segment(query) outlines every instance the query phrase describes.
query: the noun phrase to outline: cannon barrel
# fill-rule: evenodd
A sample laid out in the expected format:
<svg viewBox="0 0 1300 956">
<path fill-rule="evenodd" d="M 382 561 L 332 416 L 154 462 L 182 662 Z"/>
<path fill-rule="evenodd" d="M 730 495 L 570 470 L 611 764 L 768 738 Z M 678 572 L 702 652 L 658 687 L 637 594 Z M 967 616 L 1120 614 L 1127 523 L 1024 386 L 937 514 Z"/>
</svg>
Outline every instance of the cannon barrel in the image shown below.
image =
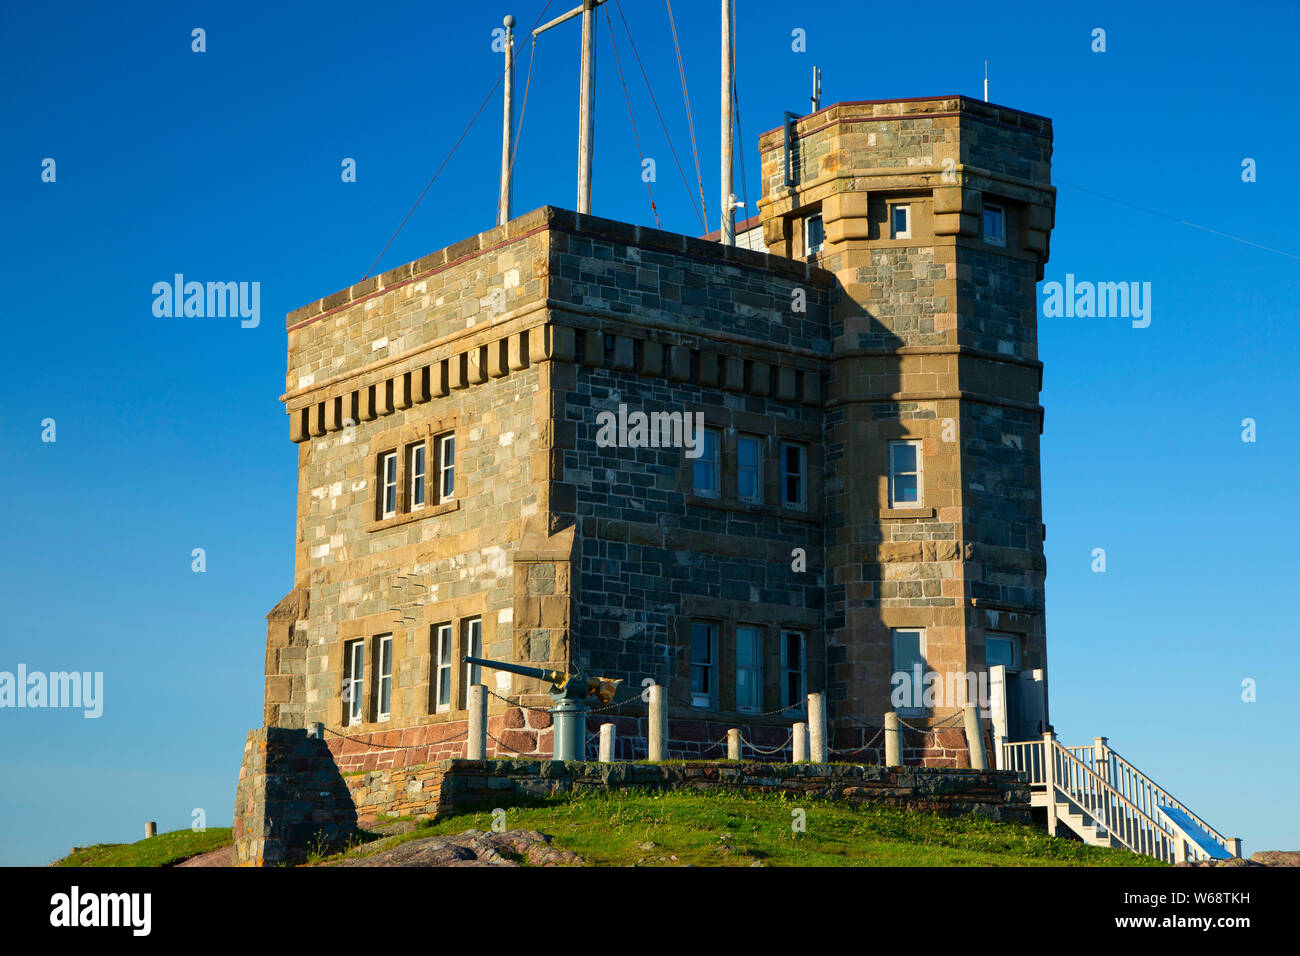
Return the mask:
<svg viewBox="0 0 1300 956">
<path fill-rule="evenodd" d="M 525 676 L 537 678 L 556 686 L 562 686 L 566 680 L 566 675 L 558 671 L 532 667 L 513 663 L 497 661 L 467 655 L 463 658 L 464 662 L 493 668 Z"/>
</svg>

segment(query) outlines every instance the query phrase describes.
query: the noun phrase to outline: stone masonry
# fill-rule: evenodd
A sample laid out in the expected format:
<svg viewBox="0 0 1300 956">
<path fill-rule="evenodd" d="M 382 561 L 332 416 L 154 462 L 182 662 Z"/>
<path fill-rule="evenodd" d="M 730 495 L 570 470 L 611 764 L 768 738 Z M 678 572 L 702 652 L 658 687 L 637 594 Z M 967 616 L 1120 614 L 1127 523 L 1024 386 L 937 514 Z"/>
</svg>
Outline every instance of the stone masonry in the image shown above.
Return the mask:
<svg viewBox="0 0 1300 956">
<path fill-rule="evenodd" d="M 833 747 L 858 760 L 891 705 L 896 629 L 923 630 L 925 669 L 940 674 L 983 671 L 986 634 L 1014 642 L 1020 667 L 1046 671 L 1036 281 L 1042 276 L 1053 214 L 1050 120 L 959 96 L 832 105 L 792 125 L 788 171 L 785 128 L 759 137 L 765 192 L 758 205 L 766 253 L 545 207 L 309 304 L 289 315 L 285 405 L 299 461 L 294 587 L 268 616 L 265 726 L 302 728 L 323 722 L 336 765 L 347 774 L 396 772 L 463 754 L 469 674 L 461 659 L 476 634 L 485 657 L 623 679 L 616 705 L 591 720 L 614 719 L 624 760 L 644 756 L 642 685 L 667 685 L 672 756 L 717 757 L 728 726 L 765 749 L 783 745 L 803 691 L 828 692 Z M 550 756 L 549 699 L 536 681 L 488 670 L 490 755 Z M 620 410 L 699 416 L 717 440 L 716 489 L 700 490 L 693 460 L 680 445 L 612 446 L 600 442 L 600 415 Z M 964 745 L 950 729 L 960 701 L 945 699 L 910 717 L 909 761 L 965 766 Z M 919 442 L 919 507 L 890 507 L 889 442 Z M 740 631 L 758 640 L 744 679 L 758 681 L 758 706 L 741 705 Z M 756 495 L 740 495 L 741 440 L 757 440 Z M 403 784 L 354 797 L 368 808 L 401 804 L 418 771 Z M 1004 217 L 1001 241 L 984 230 L 985 207 Z M 705 660 L 692 648 L 692 628 L 713 638 Z M 907 230 L 896 229 L 897 206 L 908 206 Z M 818 218 L 824 242 L 809 245 Z"/>
</svg>

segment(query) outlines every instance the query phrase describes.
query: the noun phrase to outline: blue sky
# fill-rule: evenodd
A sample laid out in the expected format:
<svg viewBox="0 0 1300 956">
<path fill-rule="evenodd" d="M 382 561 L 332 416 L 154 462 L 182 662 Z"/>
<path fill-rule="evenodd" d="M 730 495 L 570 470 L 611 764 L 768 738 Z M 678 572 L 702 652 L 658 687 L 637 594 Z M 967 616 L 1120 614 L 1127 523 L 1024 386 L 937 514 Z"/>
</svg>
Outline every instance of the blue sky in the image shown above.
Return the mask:
<svg viewBox="0 0 1300 956">
<path fill-rule="evenodd" d="M 495 82 L 501 66 L 490 33 L 510 11 L 525 32 L 543 13 L 539 0 L 504 5 L 407 3 L 39 4 L 0 4 L 0 270 L 5 296 L 0 488 L 7 505 L 0 543 L 0 669 L 104 671 L 105 712 L 95 721 L 68 710 L 0 710 L 0 864 L 42 864 L 78 844 L 139 839 L 145 820 L 182 828 L 201 807 L 209 825 L 229 825 L 244 732 L 260 723 L 265 614 L 292 585 L 296 454 L 282 409 L 286 311 L 361 279 Z M 1152 283 L 1152 325 L 1138 330 L 1122 319 L 1042 319 L 1047 604 L 1053 724 L 1067 744 L 1108 734 L 1113 746 L 1249 851 L 1296 847 L 1297 628 L 1287 603 L 1298 573 L 1296 390 L 1300 253 L 1292 173 L 1300 138 L 1293 98 L 1295 7 L 1091 4 L 1067 11 L 1036 3 L 899 5 L 739 3 L 737 70 L 750 203 L 758 194 L 756 135 L 807 108 L 811 65 L 823 68 L 823 102 L 961 93 L 979 96 L 987 57 L 993 101 L 1053 118 L 1058 209 L 1047 277 Z M 515 210 L 575 203 L 577 22 L 548 33 L 539 44 L 517 158 Z M 491 226 L 495 213 L 501 104 L 494 98 L 382 260 L 387 269 Z M 599 25 L 594 213 L 652 224 L 604 16 Z M 716 208 L 718 10 L 713 2 L 676 4 L 707 201 Z M 151 287 L 179 272 L 198 279 L 261 282 L 261 320 L 155 318 Z M 664 6 L 622 2 L 675 144 L 694 185 L 686 120 Z M 610 10 L 643 150 L 659 162 L 655 195 L 665 229 L 700 231 L 614 10 Z M 1286 252 L 1280 255 L 1154 215 L 1125 202 Z M 207 53 L 191 52 L 192 28 L 206 29 Z M 807 31 L 807 53 L 790 51 L 792 29 Z M 357 183 L 341 182 L 343 158 L 357 160 Z M 1241 161 L 1257 160 L 1257 182 L 1242 183 Z M 41 442 L 43 419 L 56 419 L 57 442 Z M 1241 441 L 1243 418 L 1257 421 L 1257 442 Z M 202 547 L 208 570 L 191 572 L 191 549 Z M 1096 547 L 1107 550 L 1106 573 L 1090 570 Z M 1096 27 L 1106 29 L 1106 53 L 1090 51 Z M 40 181 L 44 158 L 56 160 L 56 182 Z M 1257 701 L 1241 701 L 1245 678 L 1257 681 Z M 521 98 L 528 51 L 522 48 L 516 95 Z"/>
</svg>

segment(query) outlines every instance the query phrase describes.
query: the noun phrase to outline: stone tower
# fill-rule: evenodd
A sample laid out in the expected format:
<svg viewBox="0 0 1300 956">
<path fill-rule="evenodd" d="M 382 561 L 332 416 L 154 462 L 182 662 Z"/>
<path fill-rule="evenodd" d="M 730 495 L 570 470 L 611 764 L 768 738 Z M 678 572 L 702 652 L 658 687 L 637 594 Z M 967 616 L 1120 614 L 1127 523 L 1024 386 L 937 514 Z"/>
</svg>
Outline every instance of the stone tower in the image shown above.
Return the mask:
<svg viewBox="0 0 1300 956">
<path fill-rule="evenodd" d="M 1050 183 L 1052 124 L 1045 118 L 959 96 L 838 104 L 768 133 L 761 138 L 765 198 L 759 203 L 765 244 L 775 254 L 808 261 L 836 275 L 842 294 L 831 315 L 832 363 L 825 413 L 827 679 L 837 723 L 887 710 L 894 667 L 919 644 L 926 668 L 941 675 L 984 672 L 988 662 L 1006 662 L 1009 683 L 1045 674 L 1044 562 L 1039 443 L 1043 422 L 1035 287 L 1048 256 L 1055 192 Z M 1025 693 L 1011 686 L 1012 734 L 1029 734 L 1046 721 L 1045 682 Z M 937 722 L 955 711 L 954 701 L 942 695 L 928 715 Z M 892 488 L 890 455 L 899 455 L 897 484 Z"/>
</svg>

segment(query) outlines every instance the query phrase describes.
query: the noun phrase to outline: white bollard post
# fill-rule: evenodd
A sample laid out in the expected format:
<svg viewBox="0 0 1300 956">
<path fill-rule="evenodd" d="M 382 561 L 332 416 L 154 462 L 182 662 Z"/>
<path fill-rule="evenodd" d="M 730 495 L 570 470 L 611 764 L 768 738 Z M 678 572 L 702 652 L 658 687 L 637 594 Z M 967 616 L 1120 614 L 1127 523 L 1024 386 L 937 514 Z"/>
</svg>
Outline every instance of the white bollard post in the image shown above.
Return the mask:
<svg viewBox="0 0 1300 956">
<path fill-rule="evenodd" d="M 157 836 L 157 824 L 153 821 L 148 821 L 146 824 L 146 838 L 151 838 Z"/>
<path fill-rule="evenodd" d="M 647 732 L 648 761 L 663 761 L 666 757 L 666 730 L 667 726 L 665 702 L 665 689 L 662 685 L 654 684 L 649 687 L 649 711 Z"/>
<path fill-rule="evenodd" d="M 809 693 L 807 697 L 809 735 L 810 739 L 810 761 L 816 763 L 828 763 L 827 724 L 827 716 L 824 704 L 824 698 L 822 693 Z"/>
<path fill-rule="evenodd" d="M 599 729 L 599 762 L 606 763 L 614 762 L 615 727 L 613 723 L 608 722 L 601 725 Z"/>
<path fill-rule="evenodd" d="M 797 763 L 808 762 L 808 743 L 807 724 L 803 722 L 794 722 L 793 727 L 793 747 L 792 762 Z"/>
<path fill-rule="evenodd" d="M 987 765 L 980 724 L 977 704 L 967 703 L 964 709 L 964 724 L 970 758 L 970 764 L 973 769 L 982 771 L 987 769 Z"/>
<path fill-rule="evenodd" d="M 465 755 L 467 759 L 478 760 L 486 760 L 487 697 L 485 684 L 473 684 L 468 688 L 467 699 L 468 731 Z"/>
<path fill-rule="evenodd" d="M 898 713 L 891 710 L 884 715 L 884 730 L 886 757 L 884 764 L 888 767 L 902 766 L 902 736 Z"/>
<path fill-rule="evenodd" d="M 727 731 L 727 760 L 741 760 L 741 749 L 740 732 L 738 728 L 732 728 Z"/>
</svg>

